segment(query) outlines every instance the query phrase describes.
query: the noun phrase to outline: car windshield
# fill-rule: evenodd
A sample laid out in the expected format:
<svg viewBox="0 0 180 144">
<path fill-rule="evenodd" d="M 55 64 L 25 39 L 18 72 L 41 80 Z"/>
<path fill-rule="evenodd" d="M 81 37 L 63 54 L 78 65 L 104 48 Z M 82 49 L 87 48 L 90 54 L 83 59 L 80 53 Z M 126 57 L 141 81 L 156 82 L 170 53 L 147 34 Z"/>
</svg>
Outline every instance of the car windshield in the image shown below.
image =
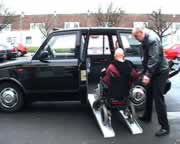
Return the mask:
<svg viewBox="0 0 180 144">
<path fill-rule="evenodd" d="M 141 43 L 136 40 L 132 35 L 131 33 L 121 33 L 120 35 L 122 42 L 122 44 L 126 52 L 126 55 L 131 56 L 139 56 L 140 54 Z"/>
</svg>

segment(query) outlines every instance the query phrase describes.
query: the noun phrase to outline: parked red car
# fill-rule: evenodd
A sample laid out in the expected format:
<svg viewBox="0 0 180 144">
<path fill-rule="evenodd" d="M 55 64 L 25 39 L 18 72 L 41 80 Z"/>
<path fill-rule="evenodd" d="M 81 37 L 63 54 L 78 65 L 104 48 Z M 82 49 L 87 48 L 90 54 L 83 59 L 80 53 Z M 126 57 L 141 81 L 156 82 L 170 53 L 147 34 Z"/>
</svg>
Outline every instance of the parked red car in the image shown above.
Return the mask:
<svg viewBox="0 0 180 144">
<path fill-rule="evenodd" d="M 169 60 L 173 60 L 177 58 L 178 59 L 180 59 L 180 44 L 176 44 L 172 45 L 170 47 L 166 47 L 164 50 L 166 56 Z"/>
<path fill-rule="evenodd" d="M 16 48 L 17 50 L 17 56 L 24 56 L 27 52 L 27 48 L 22 44 L 17 44 Z"/>
<path fill-rule="evenodd" d="M 3 44 L 0 44 L 1 49 L 1 53 L 3 53 L 4 50 L 6 53 L 6 58 L 9 60 L 17 57 L 17 51 L 15 47 L 7 43 Z"/>
</svg>

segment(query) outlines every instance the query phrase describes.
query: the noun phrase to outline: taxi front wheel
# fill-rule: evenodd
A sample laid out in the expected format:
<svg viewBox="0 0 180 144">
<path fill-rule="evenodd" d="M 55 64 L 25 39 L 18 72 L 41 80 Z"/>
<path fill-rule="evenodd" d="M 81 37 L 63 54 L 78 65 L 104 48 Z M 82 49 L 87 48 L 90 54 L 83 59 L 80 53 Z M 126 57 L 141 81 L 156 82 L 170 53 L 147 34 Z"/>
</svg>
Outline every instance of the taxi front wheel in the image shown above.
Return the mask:
<svg viewBox="0 0 180 144">
<path fill-rule="evenodd" d="M 0 84 L 0 110 L 6 112 L 14 112 L 20 110 L 20 109 L 23 105 L 24 104 L 23 93 L 20 87 L 17 85 L 13 83 L 9 82 L 5 82 Z"/>
</svg>

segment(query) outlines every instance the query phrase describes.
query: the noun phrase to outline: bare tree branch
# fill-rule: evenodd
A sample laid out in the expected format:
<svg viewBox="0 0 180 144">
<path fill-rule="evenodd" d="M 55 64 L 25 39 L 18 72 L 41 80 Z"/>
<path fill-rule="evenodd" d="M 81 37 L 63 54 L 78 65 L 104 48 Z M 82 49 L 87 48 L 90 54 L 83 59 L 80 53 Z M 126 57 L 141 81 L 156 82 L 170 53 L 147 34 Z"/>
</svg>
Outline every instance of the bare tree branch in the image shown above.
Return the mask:
<svg viewBox="0 0 180 144">
<path fill-rule="evenodd" d="M 0 31 L 7 27 L 9 25 L 7 24 L 11 24 L 15 21 L 14 14 L 15 16 L 15 12 L 9 11 L 11 10 L 7 8 L 4 6 L 5 5 L 1 3 L 0 6 L 0 15 L 2 18 L 2 19 L 0 23 Z"/>
<path fill-rule="evenodd" d="M 47 15 L 45 18 L 45 22 L 44 20 L 43 25 L 40 25 L 39 28 L 40 32 L 46 37 L 48 36 L 53 26 L 54 22 L 53 16 L 51 15 Z"/>
<path fill-rule="evenodd" d="M 162 42 L 162 38 L 170 34 L 166 34 L 165 36 L 165 34 L 169 29 L 172 25 L 174 18 L 172 16 L 168 15 L 166 15 L 162 14 L 162 12 L 160 8 L 159 10 L 155 11 L 154 10 L 150 16 L 149 14 L 148 25 L 144 25 L 148 28 L 152 30 L 160 37 L 160 38 Z"/>
<path fill-rule="evenodd" d="M 99 26 L 104 26 L 104 22 L 105 16 L 102 11 L 102 8 L 100 7 L 99 6 L 98 11 L 95 15 L 96 20 L 96 24 Z"/>
<path fill-rule="evenodd" d="M 124 14 L 124 11 L 120 8 L 114 8 L 112 1 L 108 6 L 106 10 L 104 11 L 106 12 L 103 12 L 101 7 L 98 8 L 98 12 L 95 14 L 96 22 L 97 26 L 116 26 L 120 23 L 121 19 Z"/>
</svg>

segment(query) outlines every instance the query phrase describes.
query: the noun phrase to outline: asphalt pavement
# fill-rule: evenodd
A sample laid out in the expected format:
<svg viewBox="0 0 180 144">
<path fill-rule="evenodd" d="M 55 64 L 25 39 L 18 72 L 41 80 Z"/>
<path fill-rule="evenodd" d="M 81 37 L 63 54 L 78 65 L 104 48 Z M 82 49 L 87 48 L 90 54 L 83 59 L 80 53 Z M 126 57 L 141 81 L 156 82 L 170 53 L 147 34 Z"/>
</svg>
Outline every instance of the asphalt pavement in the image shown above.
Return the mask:
<svg viewBox="0 0 180 144">
<path fill-rule="evenodd" d="M 0 144 L 145 144 L 174 144 L 180 142 L 180 75 L 178 75 L 172 79 L 173 85 L 172 90 L 164 97 L 166 97 L 169 119 L 171 127 L 171 134 L 162 138 L 158 138 L 154 136 L 154 132 L 159 128 L 155 112 L 153 114 L 153 119 L 152 123 L 147 124 L 140 122 L 140 123 L 144 130 L 144 133 L 140 135 L 132 135 L 128 129 L 115 117 L 113 119 L 113 127 L 116 133 L 116 138 L 104 139 L 101 133 L 93 115 L 91 109 L 87 106 L 83 106 L 78 102 L 54 102 L 49 103 L 41 102 L 37 102 L 25 108 L 21 112 L 13 113 L 6 113 L 0 112 Z M 91 86 L 91 90 L 93 89 Z"/>
</svg>

